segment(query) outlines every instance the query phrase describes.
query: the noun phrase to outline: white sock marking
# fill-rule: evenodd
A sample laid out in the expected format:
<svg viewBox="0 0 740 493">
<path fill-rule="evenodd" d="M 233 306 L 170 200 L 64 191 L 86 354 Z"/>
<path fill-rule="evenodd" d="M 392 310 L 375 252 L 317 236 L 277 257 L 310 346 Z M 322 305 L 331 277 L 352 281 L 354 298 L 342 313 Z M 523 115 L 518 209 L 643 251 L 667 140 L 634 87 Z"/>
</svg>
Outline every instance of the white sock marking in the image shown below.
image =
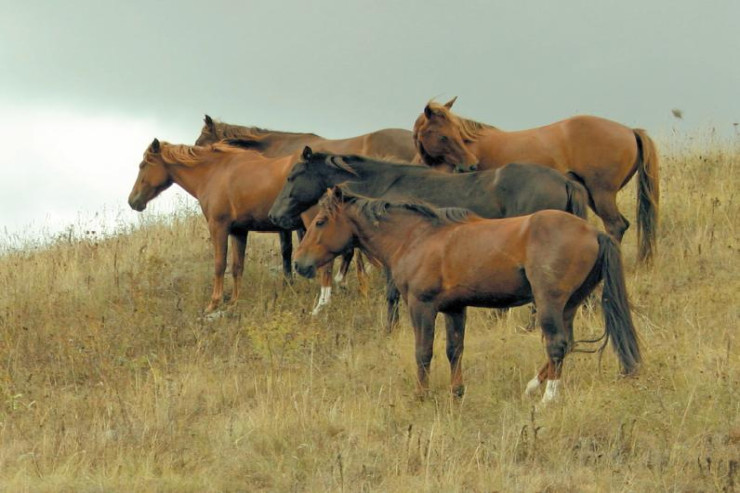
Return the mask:
<svg viewBox="0 0 740 493">
<path fill-rule="evenodd" d="M 312 312 L 313 317 L 314 316 L 318 315 L 324 306 L 330 304 L 331 294 L 331 289 L 330 285 L 329 287 L 321 287 L 321 291 L 319 299 L 317 303 Z"/>
<path fill-rule="evenodd" d="M 561 381 L 559 380 L 548 380 L 545 392 L 542 399 L 542 403 L 546 404 L 553 401 L 557 399 L 559 395 L 559 390 L 561 385 Z"/>
</svg>

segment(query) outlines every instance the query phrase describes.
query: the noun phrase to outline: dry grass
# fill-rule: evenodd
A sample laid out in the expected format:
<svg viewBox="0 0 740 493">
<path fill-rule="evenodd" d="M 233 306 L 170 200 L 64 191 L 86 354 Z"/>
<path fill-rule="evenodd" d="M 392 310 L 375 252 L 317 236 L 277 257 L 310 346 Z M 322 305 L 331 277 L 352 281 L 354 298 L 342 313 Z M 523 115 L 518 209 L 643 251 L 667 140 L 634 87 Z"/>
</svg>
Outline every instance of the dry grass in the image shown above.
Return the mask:
<svg viewBox="0 0 740 493">
<path fill-rule="evenodd" d="M 50 247 L 3 254 L 0 264 L 0 491 L 733 491 L 740 488 L 740 385 L 738 189 L 739 143 L 703 143 L 707 153 L 684 139 L 662 144 L 662 226 L 657 260 L 651 270 L 635 267 L 635 230 L 628 232 L 625 247 L 628 284 L 646 359 L 638 378 L 619 379 L 615 358 L 607 349 L 600 368 L 596 355 L 575 354 L 566 361 L 564 400 L 541 410 L 520 393 L 545 356 L 539 335 L 521 331 L 527 310 L 518 309 L 499 321 L 486 310 L 471 310 L 464 370 L 468 393 L 461 402 L 448 397 L 448 369 L 440 335 L 432 371 L 433 397 L 421 402 L 414 398 L 413 344 L 407 317 L 391 337 L 382 331 L 382 284 L 377 274 L 368 298 L 358 296 L 353 275 L 348 290 L 336 292 L 331 311 L 314 319 L 308 314 L 318 288 L 305 279 L 283 286 L 275 238 L 252 235 L 244 292 L 238 306 L 212 322 L 199 317 L 210 291 L 212 259 L 203 219 L 188 213 L 109 239 L 58 240 Z M 577 336 L 601 334 L 602 323 L 598 312 L 578 315 Z M 622 209 L 634 214 L 634 185 L 620 197 Z"/>
</svg>

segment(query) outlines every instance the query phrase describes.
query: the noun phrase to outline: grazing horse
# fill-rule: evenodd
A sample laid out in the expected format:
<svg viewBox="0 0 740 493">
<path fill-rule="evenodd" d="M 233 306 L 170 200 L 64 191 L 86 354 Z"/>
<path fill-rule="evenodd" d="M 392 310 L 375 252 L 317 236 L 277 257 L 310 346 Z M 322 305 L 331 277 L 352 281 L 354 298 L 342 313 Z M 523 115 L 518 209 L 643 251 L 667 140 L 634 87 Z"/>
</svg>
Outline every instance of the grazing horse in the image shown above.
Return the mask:
<svg viewBox="0 0 740 493">
<path fill-rule="evenodd" d="M 529 214 L 544 209 L 555 209 L 569 212 L 585 218 L 587 206 L 587 194 L 582 185 L 549 168 L 536 165 L 510 164 L 499 169 L 476 173 L 454 174 L 441 173 L 425 167 L 391 163 L 358 156 L 344 156 L 314 152 L 307 146 L 302 155 L 302 160 L 294 165 L 284 186 L 268 213 L 272 221 L 285 228 L 295 227 L 300 222 L 299 215 L 316 204 L 329 187 L 346 182 L 350 189 L 365 196 L 389 199 L 411 198 L 425 201 L 439 207 L 461 207 L 469 209 L 482 217 L 497 218 Z M 387 329 L 391 330 L 397 320 L 398 292 L 388 277 L 387 294 Z"/>
<path fill-rule="evenodd" d="M 411 131 L 403 129 L 384 129 L 351 138 L 333 140 L 324 138 L 312 133 L 300 133 L 276 131 L 237 125 L 216 121 L 206 114 L 201 132 L 195 144 L 205 146 L 228 138 L 232 144 L 255 150 L 268 157 L 279 157 L 292 154 L 309 145 L 327 152 L 346 154 L 357 154 L 371 157 L 392 159 L 404 162 L 411 162 L 417 154 Z M 321 294 L 312 312 L 315 316 L 324 307 L 330 303 L 332 286 L 331 281 L 333 266 L 328 264 L 320 276 Z M 335 280 L 339 282 L 344 279 L 353 255 L 353 249 L 343 254 L 343 261 Z M 359 255 L 357 259 L 358 276 L 362 287 L 364 280 L 364 270 L 362 259 Z M 303 231 L 299 227 L 299 237 Z"/>
<path fill-rule="evenodd" d="M 620 242 L 630 223 L 619 211 L 616 202 L 616 193 L 624 187 L 634 174 L 638 172 L 637 212 L 639 260 L 649 262 L 654 253 L 658 222 L 659 186 L 658 156 L 654 143 L 643 129 L 633 129 L 612 121 L 592 116 L 577 116 L 545 126 L 527 130 L 507 132 L 492 126 L 459 117 L 450 111 L 456 98 L 443 105 L 429 102 L 414 124 L 414 141 L 423 162 L 430 166 L 443 168 L 460 167 L 465 171 L 471 167 L 482 170 L 497 168 L 511 162 L 536 163 L 551 167 L 582 182 L 588 191 L 590 206 L 602 220 L 607 231 Z"/>
<path fill-rule="evenodd" d="M 205 146 L 174 145 L 154 139 L 144 154 L 136 181 L 129 196 L 128 203 L 134 210 L 143 211 L 149 202 L 174 183 L 197 199 L 206 218 L 214 248 L 215 264 L 213 291 L 206 311 L 211 312 L 217 308 L 222 300 L 228 236 L 232 241 L 232 272 L 234 284 L 231 302 L 236 302 L 238 298 L 249 231 L 276 232 L 290 236 L 292 228 L 281 228 L 270 221 L 267 215 L 270 207 L 285 182 L 285 178 L 294 163 L 294 157 L 266 158 L 258 153 L 222 143 Z M 286 248 L 283 242 L 283 268 L 286 276 L 290 275 L 291 250 Z"/>
<path fill-rule="evenodd" d="M 299 274 L 311 277 L 317 268 L 332 259 L 350 244 L 356 244 L 387 267 L 408 306 L 415 336 L 418 390 L 422 395 L 427 391 L 437 312 L 444 313 L 447 333 L 447 354 L 451 369 L 451 391 L 458 396 L 463 394 L 462 360 L 467 307 L 509 307 L 535 301 L 538 307 L 540 325 L 546 341 L 547 362 L 527 386 L 527 393 L 533 393 L 544 379 L 548 380 L 542 402 L 552 401 L 558 394 L 564 357 L 573 346 L 573 322 L 578 306 L 603 278 L 604 284 L 602 303 L 607 334 L 626 374 L 634 373 L 640 361 L 640 350 L 629 308 L 619 247 L 615 240 L 580 218 L 558 211 L 548 210 L 525 216 L 492 220 L 484 219 L 460 208 L 435 209 L 421 202 L 394 202 L 357 196 L 344 185 L 329 190 L 296 253 L 294 267 Z"/>
</svg>

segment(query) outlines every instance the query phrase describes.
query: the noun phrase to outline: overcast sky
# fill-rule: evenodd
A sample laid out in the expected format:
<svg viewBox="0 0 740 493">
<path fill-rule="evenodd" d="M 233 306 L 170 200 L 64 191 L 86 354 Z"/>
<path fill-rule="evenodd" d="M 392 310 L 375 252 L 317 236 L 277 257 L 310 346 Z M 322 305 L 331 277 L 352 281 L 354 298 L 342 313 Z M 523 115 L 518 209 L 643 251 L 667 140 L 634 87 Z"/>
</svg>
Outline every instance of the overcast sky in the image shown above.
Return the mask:
<svg viewBox="0 0 740 493">
<path fill-rule="evenodd" d="M 125 202 L 145 148 L 154 136 L 174 143 L 192 143 L 199 133 L 204 112 L 228 122 L 285 130 L 310 131 L 332 138 L 347 137 L 386 127 L 410 128 L 428 99 L 458 96 L 457 113 L 510 130 L 546 124 L 581 112 L 599 115 L 661 135 L 676 126 L 682 129 L 716 127 L 727 133 L 740 118 L 740 0 L 506 1 L 240 1 L 22 1 L 0 0 L 0 232 L 28 231 L 29 224 L 55 231 L 96 212 L 123 222 L 137 218 Z M 670 112 L 674 107 L 683 110 L 684 120 L 676 120 Z M 155 202 L 166 203 L 169 192 Z"/>
</svg>

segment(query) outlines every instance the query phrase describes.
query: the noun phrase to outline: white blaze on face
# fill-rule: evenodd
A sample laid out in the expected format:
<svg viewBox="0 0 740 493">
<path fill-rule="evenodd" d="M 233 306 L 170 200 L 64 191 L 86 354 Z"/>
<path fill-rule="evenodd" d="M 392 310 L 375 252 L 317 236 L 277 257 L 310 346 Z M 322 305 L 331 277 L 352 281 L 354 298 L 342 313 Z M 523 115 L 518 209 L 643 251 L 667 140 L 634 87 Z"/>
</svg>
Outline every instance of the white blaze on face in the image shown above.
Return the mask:
<svg viewBox="0 0 740 493">
<path fill-rule="evenodd" d="M 49 106 L 18 106 L 0 102 L 0 132 L 3 144 L 0 154 L 0 183 L 4 184 L 0 200 L 0 225 L 12 234 L 57 233 L 71 226 L 78 227 L 108 229 L 120 224 L 137 220 L 136 214 L 128 208 L 126 201 L 138 173 L 138 165 L 147 146 L 156 137 L 178 142 L 178 137 L 153 120 Z M 90 220 L 90 225 L 79 224 Z"/>
</svg>

